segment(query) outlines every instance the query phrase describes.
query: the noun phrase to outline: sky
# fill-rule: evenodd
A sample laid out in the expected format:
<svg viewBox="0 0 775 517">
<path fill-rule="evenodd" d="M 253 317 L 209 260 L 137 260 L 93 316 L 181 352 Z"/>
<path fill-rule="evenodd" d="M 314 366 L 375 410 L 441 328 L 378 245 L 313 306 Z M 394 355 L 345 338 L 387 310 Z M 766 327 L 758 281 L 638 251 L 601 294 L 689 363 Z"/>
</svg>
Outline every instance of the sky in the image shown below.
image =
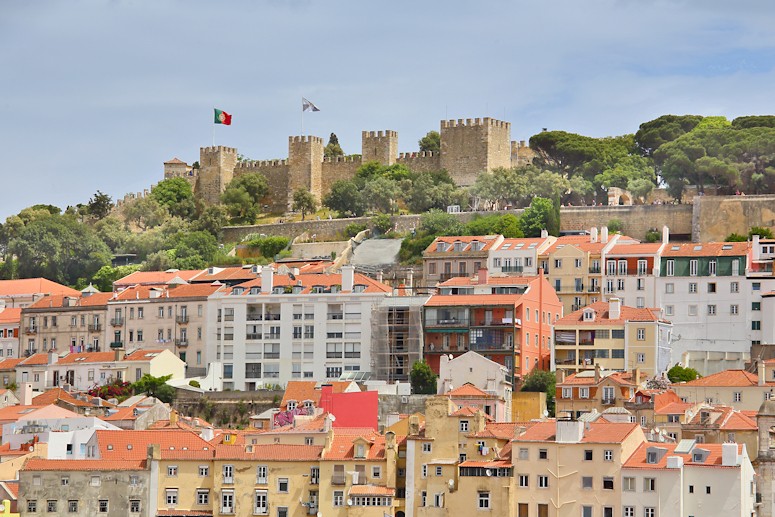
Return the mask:
<svg viewBox="0 0 775 517">
<path fill-rule="evenodd" d="M 233 147 L 250 159 L 287 158 L 288 135 L 311 134 L 325 138 L 334 131 L 346 154 L 360 153 L 362 130 L 397 130 L 400 152 L 418 151 L 418 140 L 445 119 L 492 117 L 511 122 L 511 140 L 527 140 L 544 127 L 598 137 L 634 133 L 642 123 L 667 113 L 734 116 L 775 113 L 775 30 L 775 5 L 768 1 L 541 0 L 419 1 L 205 0 L 82 0 L 25 2 L 0 0 L 0 171 L 5 186 L 0 221 L 28 206 L 42 202 L 64 207 L 88 202 L 98 189 L 116 199 L 146 189 L 163 178 L 163 162 L 175 157 L 192 164 L 199 156 L 199 148 L 213 144 Z M 232 126 L 213 126 L 213 107 L 233 114 Z M 304 114 L 302 131 L 301 97 L 314 102 L 322 111 Z"/>
</svg>

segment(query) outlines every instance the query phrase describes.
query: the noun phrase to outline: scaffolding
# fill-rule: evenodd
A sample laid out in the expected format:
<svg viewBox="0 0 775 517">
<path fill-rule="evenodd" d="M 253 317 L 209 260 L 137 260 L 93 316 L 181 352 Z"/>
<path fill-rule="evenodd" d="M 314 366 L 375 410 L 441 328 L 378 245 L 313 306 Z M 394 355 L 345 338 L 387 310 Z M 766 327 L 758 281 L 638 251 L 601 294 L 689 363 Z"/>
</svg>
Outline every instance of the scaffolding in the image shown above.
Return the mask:
<svg viewBox="0 0 775 517">
<path fill-rule="evenodd" d="M 409 381 L 409 374 L 414 363 L 422 358 L 423 343 L 422 324 L 422 308 L 428 296 L 395 296 L 386 298 L 372 308 L 372 332 L 371 367 L 373 379 L 391 382 L 399 381 L 404 382 Z"/>
</svg>

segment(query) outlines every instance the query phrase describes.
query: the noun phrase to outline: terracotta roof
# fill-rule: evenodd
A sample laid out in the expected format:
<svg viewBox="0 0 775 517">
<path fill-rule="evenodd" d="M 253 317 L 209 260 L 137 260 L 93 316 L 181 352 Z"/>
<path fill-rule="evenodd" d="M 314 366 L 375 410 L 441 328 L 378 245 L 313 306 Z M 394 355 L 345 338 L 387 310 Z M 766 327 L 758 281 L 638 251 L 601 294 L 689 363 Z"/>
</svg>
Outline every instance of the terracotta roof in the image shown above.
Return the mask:
<svg viewBox="0 0 775 517">
<path fill-rule="evenodd" d="M 545 238 L 540 237 L 536 238 L 506 238 L 498 245 L 492 248 L 492 251 L 524 251 L 532 249 L 536 249 L 542 244 L 550 239 L 549 237 Z M 504 245 L 510 244 L 509 249 L 504 250 Z M 533 248 L 528 247 L 532 244 L 536 244 Z M 515 248 L 520 244 L 524 245 L 519 248 Z"/>
<path fill-rule="evenodd" d="M 176 157 L 173 157 L 173 158 L 169 160 L 164 162 L 166 164 L 186 164 L 186 162 L 182 161 Z"/>
<path fill-rule="evenodd" d="M 232 266 L 223 268 L 217 267 L 212 268 L 212 273 L 210 273 L 210 268 L 203 270 L 198 274 L 191 278 L 190 282 L 197 283 L 201 283 L 205 282 L 210 283 L 216 281 L 230 281 L 239 280 L 246 281 L 258 278 L 260 277 L 260 265 L 258 272 L 254 272 L 252 266 Z"/>
<path fill-rule="evenodd" d="M 675 385 L 679 387 L 686 386 L 698 387 L 707 386 L 722 386 L 733 387 L 758 386 L 758 375 L 741 369 L 730 369 L 693 380 Z M 775 385 L 775 382 L 765 382 L 767 386 Z"/>
<path fill-rule="evenodd" d="M 286 384 L 286 388 L 280 406 L 281 410 L 287 408 L 288 401 L 296 401 L 300 406 L 304 401 L 311 400 L 318 407 L 322 392 L 317 381 L 297 381 L 291 380 Z M 325 383 L 332 385 L 332 393 L 343 393 L 347 388 L 351 386 L 351 381 L 333 381 Z"/>
<path fill-rule="evenodd" d="M 491 438 L 503 440 L 510 440 L 516 437 L 523 430 L 533 425 L 533 422 L 487 422 L 484 430 L 474 434 L 474 437 L 479 438 Z"/>
<path fill-rule="evenodd" d="M 181 277 L 184 281 L 188 281 L 194 276 L 202 272 L 201 268 L 196 270 L 181 270 L 159 271 L 136 271 L 114 282 L 114 286 L 141 285 L 162 285 L 176 277 Z"/>
<path fill-rule="evenodd" d="M 114 362 L 115 358 L 115 352 L 82 352 L 80 353 L 70 353 L 58 359 L 57 364 L 69 364 L 92 363 L 97 363 Z"/>
<path fill-rule="evenodd" d="M 20 363 L 25 359 L 23 358 L 8 358 L 0 361 L 0 371 L 5 370 L 13 370 Z"/>
<path fill-rule="evenodd" d="M 678 444 L 661 443 L 657 444 L 651 443 L 643 443 L 636 450 L 627 460 L 624 464 L 622 468 L 659 469 L 663 469 L 667 468 L 667 458 L 670 456 L 678 456 L 682 457 L 684 461 L 684 465 L 697 466 L 722 467 L 722 448 L 724 444 L 713 444 L 707 443 L 697 444 L 695 448 L 706 450 L 710 453 L 703 463 L 693 462 L 694 458 L 692 453 L 684 454 L 674 452 Z M 648 448 L 654 446 L 668 450 L 657 463 L 649 463 L 646 461 Z M 742 453 L 743 444 L 737 444 L 738 455 Z M 726 468 L 739 468 L 739 466 L 727 466 Z"/>
<path fill-rule="evenodd" d="M 617 243 L 607 252 L 607 257 L 616 256 L 648 255 L 654 255 L 658 253 L 662 244 L 661 242 L 655 243 Z"/>
<path fill-rule="evenodd" d="M 395 488 L 389 488 L 384 486 L 368 485 L 352 485 L 348 493 L 349 496 L 383 496 L 394 497 L 396 493 Z"/>
<path fill-rule="evenodd" d="M 21 420 L 48 418 L 64 418 L 79 417 L 83 416 L 72 411 L 50 404 L 45 405 L 16 405 L 0 408 L 0 422 L 4 423 Z"/>
<path fill-rule="evenodd" d="M 180 430 L 144 430 L 140 431 L 126 430 L 96 430 L 96 438 L 100 453 L 100 457 L 104 459 L 119 459 L 132 460 L 146 458 L 148 445 L 158 444 L 161 450 L 171 451 L 180 450 L 189 453 L 193 453 L 197 451 L 211 451 L 214 446 L 193 432 Z"/>
<path fill-rule="evenodd" d="M 615 423 L 609 422 L 597 421 L 589 423 L 589 428 L 584 430 L 584 434 L 581 443 L 620 443 L 631 433 L 640 426 L 636 423 Z M 555 441 L 556 429 L 556 420 L 548 420 L 543 422 L 539 422 L 529 428 L 521 435 L 514 439 L 517 442 L 534 442 Z"/>
<path fill-rule="evenodd" d="M 215 451 L 215 459 L 220 460 L 274 461 L 318 461 L 324 449 L 324 446 L 302 445 L 272 444 L 270 445 L 249 445 L 245 446 L 223 445 L 217 445 Z"/>
<path fill-rule="evenodd" d="M 5 443 L 0 446 L 0 457 L 17 456 L 24 456 L 32 453 L 31 451 L 23 449 L 11 449 L 11 443 Z"/>
<path fill-rule="evenodd" d="M 128 361 L 150 361 L 159 354 L 163 353 L 166 350 L 162 349 L 138 349 L 129 354 L 125 356 L 123 360 Z"/>
<path fill-rule="evenodd" d="M 88 402 L 76 398 L 66 391 L 61 388 L 53 388 L 33 398 L 32 403 L 36 405 L 44 405 L 53 404 L 58 401 L 62 401 L 68 404 L 79 407 L 94 407 L 94 405 Z"/>
<path fill-rule="evenodd" d="M 369 434 L 362 430 L 356 434 L 343 434 L 341 428 L 336 430 L 330 449 L 323 454 L 323 460 L 347 460 L 354 459 L 354 441 L 360 438 L 368 442 L 370 446 L 365 458 L 362 460 L 383 460 L 385 456 L 385 437 L 373 431 Z"/>
<path fill-rule="evenodd" d="M 19 481 L 3 481 L 4 484 L 9 494 L 16 499 L 18 499 L 19 489 Z"/>
<path fill-rule="evenodd" d="M 19 295 L 26 295 L 43 293 L 46 294 L 65 294 L 73 296 L 80 296 L 81 292 L 71 288 L 49 280 L 44 278 L 30 278 L 28 279 L 6 280 L 0 280 L 0 297 Z"/>
<path fill-rule="evenodd" d="M 502 460 L 480 461 L 467 460 L 459 464 L 459 467 L 472 467 L 495 468 L 508 468 L 513 467 L 511 461 Z"/>
<path fill-rule="evenodd" d="M 486 236 L 442 236 L 438 237 L 424 250 L 423 255 L 429 254 L 440 255 L 447 253 L 474 252 L 471 249 L 471 243 L 477 241 L 484 244 L 481 249 L 475 252 L 488 252 L 493 246 L 502 236 L 498 235 L 488 235 Z M 437 243 L 442 242 L 451 245 L 444 251 L 437 251 Z M 466 243 L 461 251 L 455 251 L 453 244 L 456 242 Z"/>
<path fill-rule="evenodd" d="M 637 321 L 642 322 L 655 321 L 660 321 L 659 315 L 660 309 L 642 308 L 637 308 L 624 305 L 621 305 L 620 316 L 618 319 L 610 319 L 609 308 L 609 302 L 602 302 L 596 302 L 563 317 L 555 322 L 555 326 L 561 326 L 570 325 L 574 326 L 581 325 L 603 326 L 610 325 L 620 325 L 627 321 Z M 595 313 L 595 320 L 584 320 L 583 315 L 585 310 L 593 309 Z"/>
<path fill-rule="evenodd" d="M 29 309 L 61 309 L 65 310 L 77 307 L 95 307 L 106 306 L 108 301 L 112 298 L 113 293 L 104 293 L 100 292 L 94 293 L 88 296 L 84 296 L 79 292 L 77 296 L 72 295 L 60 294 L 49 295 L 44 297 L 30 305 Z M 74 299 L 74 305 L 68 306 L 65 302 L 65 297 Z"/>
<path fill-rule="evenodd" d="M 134 285 L 116 293 L 114 301 L 151 300 L 157 300 L 162 301 L 168 299 L 191 298 L 205 298 L 226 286 L 221 285 L 201 284 L 184 284 L 173 287 L 164 287 L 144 285 Z"/>
<path fill-rule="evenodd" d="M 25 463 L 21 470 L 28 471 L 122 471 L 145 470 L 146 466 L 146 462 L 145 458 L 141 459 L 125 460 L 117 460 L 113 459 L 107 460 L 83 460 L 79 459 L 57 460 L 38 458 L 30 458 Z"/>
<path fill-rule="evenodd" d="M 19 323 L 21 320 L 21 308 L 4 308 L 0 313 L 0 324 L 4 324 Z"/>
<path fill-rule="evenodd" d="M 514 307 L 521 301 L 522 295 L 518 294 L 477 294 L 455 295 L 441 295 L 437 294 L 432 296 L 426 301 L 425 306 L 457 306 L 461 305 L 470 306 L 476 305 L 487 306 L 504 305 Z"/>
<path fill-rule="evenodd" d="M 704 413 L 709 415 L 709 424 L 718 425 L 720 430 L 731 431 L 756 431 L 758 427 L 755 417 L 751 417 L 742 413 L 729 406 L 716 405 L 702 408 L 692 417 L 688 424 L 702 426 L 705 417 Z"/>
<path fill-rule="evenodd" d="M 694 406 L 693 404 L 681 402 L 671 402 L 659 408 L 660 409 L 655 409 L 655 414 L 662 414 L 666 415 L 673 414 L 685 414 L 686 410 Z"/>
<path fill-rule="evenodd" d="M 318 286 L 326 288 L 337 285 L 341 286 L 342 282 L 342 275 L 326 273 L 312 274 L 301 273 L 295 276 L 295 280 L 291 280 L 289 276 L 275 273 L 273 277 L 273 287 L 291 287 L 298 286 L 300 282 L 303 288 L 300 294 L 312 294 L 312 288 Z M 354 273 L 354 285 L 362 285 L 366 286 L 364 293 L 388 293 L 392 292 L 392 288 L 365 275 L 358 273 Z M 229 290 L 230 294 L 237 287 L 245 289 L 244 296 L 250 295 L 250 288 L 257 287 L 260 289 L 262 281 L 260 278 L 236 285 Z"/>
<path fill-rule="evenodd" d="M 43 365 L 48 364 L 48 354 L 44 353 L 36 353 L 27 358 L 23 359 L 19 364 L 19 366 L 30 366 Z"/>
<path fill-rule="evenodd" d="M 719 256 L 742 256 L 747 255 L 750 243 L 746 242 L 704 242 L 702 243 L 668 243 L 664 248 L 661 254 L 664 257 L 680 257 L 687 256 L 696 257 Z"/>
<path fill-rule="evenodd" d="M 555 384 L 559 387 L 571 385 L 596 385 L 594 371 L 587 372 L 581 372 L 572 374 L 565 378 L 563 382 Z M 601 371 L 600 383 L 607 379 L 613 381 L 621 385 L 632 386 L 638 385 L 633 380 L 633 376 L 631 372 L 627 371 L 626 372 L 614 371 Z"/>
<path fill-rule="evenodd" d="M 482 390 L 476 386 L 471 383 L 466 383 L 463 385 L 448 391 L 445 395 L 452 397 L 465 397 L 488 398 L 496 398 L 496 396 L 487 392 Z"/>
<path fill-rule="evenodd" d="M 437 285 L 437 287 L 467 287 L 483 285 L 508 286 L 527 285 L 541 277 L 535 276 L 492 276 L 488 275 L 488 279 L 486 284 L 480 284 L 478 276 L 475 272 L 471 277 L 453 277 Z"/>
<path fill-rule="evenodd" d="M 481 412 L 486 420 L 495 420 L 491 416 L 484 414 L 481 408 L 469 406 L 465 406 L 453 412 L 450 416 L 455 416 L 472 417 L 477 415 L 477 413 Z"/>
</svg>

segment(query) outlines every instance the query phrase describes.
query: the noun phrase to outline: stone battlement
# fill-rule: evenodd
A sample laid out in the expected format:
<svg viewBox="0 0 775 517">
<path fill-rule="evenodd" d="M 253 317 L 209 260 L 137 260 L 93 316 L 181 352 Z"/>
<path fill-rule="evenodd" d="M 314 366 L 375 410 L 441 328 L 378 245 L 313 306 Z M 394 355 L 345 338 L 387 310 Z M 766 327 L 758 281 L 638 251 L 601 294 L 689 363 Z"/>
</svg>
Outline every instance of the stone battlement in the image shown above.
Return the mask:
<svg viewBox="0 0 775 517">
<path fill-rule="evenodd" d="M 318 143 L 323 144 L 323 138 L 309 135 L 305 135 L 303 136 L 289 136 L 289 143 Z"/>
<path fill-rule="evenodd" d="M 441 121 L 441 127 L 444 128 L 466 127 L 479 126 L 486 126 L 504 128 L 509 129 L 511 125 L 509 122 L 502 121 L 488 117 L 469 119 L 462 119 Z"/>
<path fill-rule="evenodd" d="M 210 153 L 223 152 L 237 155 L 237 149 L 225 146 L 209 146 L 200 148 L 200 153 Z"/>
<path fill-rule="evenodd" d="M 275 160 L 250 160 L 238 162 L 235 169 L 252 169 L 266 167 L 288 166 L 288 159 L 277 159 Z"/>
<path fill-rule="evenodd" d="M 398 160 L 403 160 L 417 158 L 421 158 L 437 156 L 439 155 L 439 153 L 435 153 L 431 151 L 418 151 L 420 152 L 415 152 L 399 153 Z"/>
<path fill-rule="evenodd" d="M 357 155 L 352 156 L 346 156 L 324 157 L 322 162 L 329 163 L 349 163 L 356 162 L 361 163 L 361 156 Z"/>
<path fill-rule="evenodd" d="M 388 130 L 383 131 L 362 131 L 362 137 L 368 137 L 372 138 L 381 137 L 396 137 L 398 136 L 396 131 Z"/>
</svg>

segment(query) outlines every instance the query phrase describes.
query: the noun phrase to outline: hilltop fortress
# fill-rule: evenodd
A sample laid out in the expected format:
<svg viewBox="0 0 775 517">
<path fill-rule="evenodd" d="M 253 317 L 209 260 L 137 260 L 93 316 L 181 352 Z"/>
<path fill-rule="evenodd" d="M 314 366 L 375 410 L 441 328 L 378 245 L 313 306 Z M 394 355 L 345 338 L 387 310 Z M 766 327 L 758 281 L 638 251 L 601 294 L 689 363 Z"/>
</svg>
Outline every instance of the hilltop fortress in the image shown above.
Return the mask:
<svg viewBox="0 0 775 517">
<path fill-rule="evenodd" d="M 485 117 L 481 118 L 440 121 L 441 144 L 439 153 L 425 152 L 398 153 L 398 134 L 394 131 L 362 131 L 362 155 L 324 159 L 324 139 L 316 136 L 289 136 L 288 158 L 281 160 L 257 161 L 238 161 L 236 148 L 221 146 L 200 148 L 200 168 L 196 169 L 177 158 L 164 163 L 164 178 L 182 177 L 191 183 L 196 196 L 208 204 L 217 203 L 229 182 L 235 177 L 252 172 L 259 172 L 266 177 L 270 191 L 265 201 L 272 212 L 284 212 L 290 209 L 293 192 L 297 189 L 309 190 L 320 201 L 329 191 L 335 181 L 353 178 L 358 168 L 367 162 L 376 161 L 383 165 L 403 164 L 413 171 L 421 172 L 445 169 L 459 186 L 468 186 L 474 183 L 479 173 L 500 167 L 509 167 L 528 163 L 533 155 L 524 142 L 510 141 L 511 123 Z"/>
</svg>

